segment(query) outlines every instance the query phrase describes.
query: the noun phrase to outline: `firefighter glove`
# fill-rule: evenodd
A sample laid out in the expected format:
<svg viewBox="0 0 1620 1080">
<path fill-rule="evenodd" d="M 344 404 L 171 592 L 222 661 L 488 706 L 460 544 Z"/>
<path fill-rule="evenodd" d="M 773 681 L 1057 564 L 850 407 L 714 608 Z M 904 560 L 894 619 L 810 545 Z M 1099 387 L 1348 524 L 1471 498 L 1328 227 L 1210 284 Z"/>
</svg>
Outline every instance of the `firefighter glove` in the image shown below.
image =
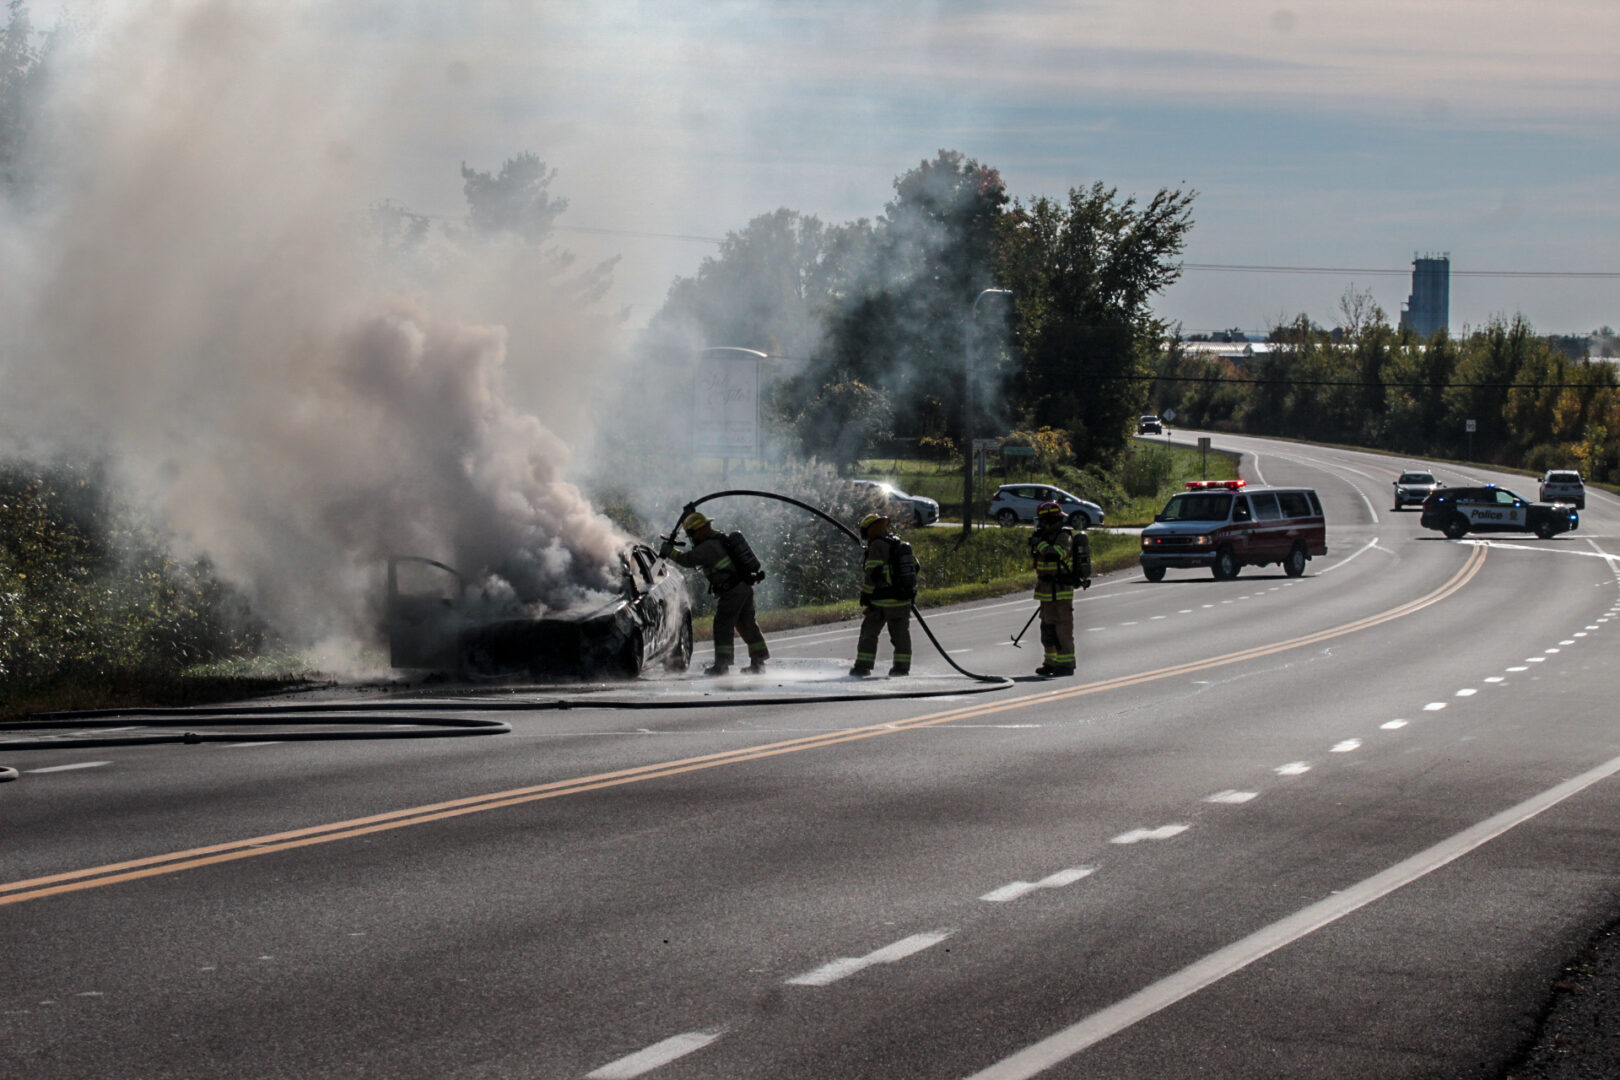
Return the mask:
<svg viewBox="0 0 1620 1080">
<path fill-rule="evenodd" d="M 1082 590 L 1089 589 L 1092 583 L 1090 578 L 1084 578 L 1080 583 Z"/>
<path fill-rule="evenodd" d="M 865 593 L 862 593 L 859 598 L 859 606 L 864 609 L 871 606 L 872 600 L 871 596 Z"/>
<path fill-rule="evenodd" d="M 762 570 L 755 573 L 750 579 L 752 584 L 757 585 L 761 583 L 765 580 L 765 572 Z"/>
<path fill-rule="evenodd" d="M 658 551 L 659 557 L 668 559 L 675 549 L 675 545 L 673 541 L 665 539 L 662 543 Z"/>
</svg>

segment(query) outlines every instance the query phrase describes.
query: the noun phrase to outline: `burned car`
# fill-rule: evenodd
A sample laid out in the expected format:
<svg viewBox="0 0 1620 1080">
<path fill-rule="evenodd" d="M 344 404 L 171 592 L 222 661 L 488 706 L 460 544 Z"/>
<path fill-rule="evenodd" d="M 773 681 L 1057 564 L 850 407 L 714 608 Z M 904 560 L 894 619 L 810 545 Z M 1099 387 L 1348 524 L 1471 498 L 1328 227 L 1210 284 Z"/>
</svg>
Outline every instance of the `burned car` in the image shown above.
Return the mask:
<svg viewBox="0 0 1620 1080">
<path fill-rule="evenodd" d="M 614 676 L 635 678 L 651 664 L 662 663 L 670 670 L 685 670 L 693 650 L 691 599 L 683 572 L 642 543 L 627 544 L 619 554 L 621 577 L 619 592 L 598 594 L 598 602 L 532 615 L 517 605 L 493 603 L 456 568 L 419 556 L 390 556 L 387 568 L 386 622 L 392 667 L 408 669 L 428 669 L 477 678 L 512 676 Z"/>
</svg>

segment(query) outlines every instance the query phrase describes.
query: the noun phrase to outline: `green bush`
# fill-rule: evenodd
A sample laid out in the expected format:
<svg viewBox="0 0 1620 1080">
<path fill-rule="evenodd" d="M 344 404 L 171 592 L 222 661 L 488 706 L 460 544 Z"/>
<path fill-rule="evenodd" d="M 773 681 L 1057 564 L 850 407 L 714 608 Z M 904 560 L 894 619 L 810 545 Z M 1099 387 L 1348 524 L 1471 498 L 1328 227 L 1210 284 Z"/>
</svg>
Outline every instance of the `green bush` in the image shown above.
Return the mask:
<svg viewBox="0 0 1620 1080">
<path fill-rule="evenodd" d="M 13 462 L 0 465 L 0 709 L 13 709 L 18 701 L 53 685 L 75 682 L 104 684 L 118 679 L 174 675 L 192 664 L 241 654 L 260 646 L 263 636 L 246 616 L 246 604 L 215 577 L 206 561 L 183 562 L 170 555 L 161 535 L 113 495 L 102 468 L 63 462 L 46 466 Z"/>
</svg>

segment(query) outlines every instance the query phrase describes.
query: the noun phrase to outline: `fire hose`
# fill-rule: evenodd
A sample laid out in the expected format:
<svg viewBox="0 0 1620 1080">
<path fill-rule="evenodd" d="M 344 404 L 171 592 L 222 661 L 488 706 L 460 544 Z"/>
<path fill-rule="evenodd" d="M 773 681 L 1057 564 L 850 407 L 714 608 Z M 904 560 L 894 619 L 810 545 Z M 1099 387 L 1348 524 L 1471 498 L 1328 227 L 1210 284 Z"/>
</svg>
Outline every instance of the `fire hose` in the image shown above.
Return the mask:
<svg viewBox="0 0 1620 1080">
<path fill-rule="evenodd" d="M 679 519 L 664 539 L 673 545 L 676 541 L 681 521 L 701 504 L 727 496 L 743 496 L 761 498 L 784 502 L 806 511 L 832 525 L 858 545 L 863 542 L 860 536 L 844 523 L 815 506 L 779 493 L 745 489 L 730 489 L 707 494 L 686 504 Z M 913 599 L 909 609 L 941 657 L 960 674 L 977 682 L 1011 684 L 1011 680 L 1004 676 L 986 675 L 972 672 L 960 666 L 943 647 L 927 624 Z"/>
</svg>

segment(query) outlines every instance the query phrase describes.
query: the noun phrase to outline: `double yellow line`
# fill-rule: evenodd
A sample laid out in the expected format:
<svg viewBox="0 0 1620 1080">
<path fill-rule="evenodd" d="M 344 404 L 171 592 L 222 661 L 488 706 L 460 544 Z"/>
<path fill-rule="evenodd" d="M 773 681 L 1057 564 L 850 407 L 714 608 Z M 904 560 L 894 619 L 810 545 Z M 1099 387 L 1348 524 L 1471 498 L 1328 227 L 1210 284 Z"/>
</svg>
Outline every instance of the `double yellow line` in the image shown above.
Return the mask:
<svg viewBox="0 0 1620 1080">
<path fill-rule="evenodd" d="M 239 860 L 539 801 L 809 750 L 1081 697 L 1253 660 L 1365 630 L 1414 613 L 1454 594 L 1478 573 L 1489 548 L 1476 545 L 1457 574 L 1433 592 L 1383 612 L 1307 635 L 1184 664 L 901 720 L 587 776 L 448 801 L 295 830 L 0 884 L 0 906 Z"/>
</svg>

